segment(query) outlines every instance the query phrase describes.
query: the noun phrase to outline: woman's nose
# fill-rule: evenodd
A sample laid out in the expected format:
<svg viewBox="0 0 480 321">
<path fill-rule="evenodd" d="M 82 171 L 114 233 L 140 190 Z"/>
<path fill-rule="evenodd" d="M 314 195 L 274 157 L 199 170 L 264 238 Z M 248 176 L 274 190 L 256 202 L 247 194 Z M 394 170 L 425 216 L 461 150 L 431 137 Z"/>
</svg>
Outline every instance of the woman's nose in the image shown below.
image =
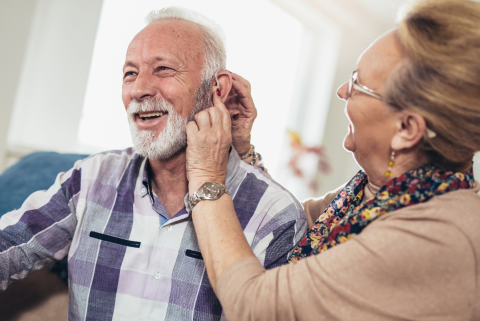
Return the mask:
<svg viewBox="0 0 480 321">
<path fill-rule="evenodd" d="M 348 98 L 348 87 L 349 83 L 347 82 L 343 84 L 337 89 L 337 97 L 342 100 L 345 100 L 345 102 Z"/>
</svg>

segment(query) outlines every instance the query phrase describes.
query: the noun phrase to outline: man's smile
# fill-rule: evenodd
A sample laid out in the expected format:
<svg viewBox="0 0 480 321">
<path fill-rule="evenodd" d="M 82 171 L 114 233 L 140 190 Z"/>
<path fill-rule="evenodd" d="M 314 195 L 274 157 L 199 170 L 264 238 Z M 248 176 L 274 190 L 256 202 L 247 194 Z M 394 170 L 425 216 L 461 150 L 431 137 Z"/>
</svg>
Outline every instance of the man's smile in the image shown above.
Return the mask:
<svg viewBox="0 0 480 321">
<path fill-rule="evenodd" d="M 135 114 L 135 123 L 138 130 L 163 130 L 167 124 L 168 118 L 169 115 L 167 111 L 156 111 L 152 112 L 143 112 Z"/>
<path fill-rule="evenodd" d="M 160 111 L 158 112 L 154 112 L 140 113 L 136 114 L 139 118 L 143 120 L 143 122 L 147 122 L 161 117 L 169 113 L 165 111 Z"/>
</svg>

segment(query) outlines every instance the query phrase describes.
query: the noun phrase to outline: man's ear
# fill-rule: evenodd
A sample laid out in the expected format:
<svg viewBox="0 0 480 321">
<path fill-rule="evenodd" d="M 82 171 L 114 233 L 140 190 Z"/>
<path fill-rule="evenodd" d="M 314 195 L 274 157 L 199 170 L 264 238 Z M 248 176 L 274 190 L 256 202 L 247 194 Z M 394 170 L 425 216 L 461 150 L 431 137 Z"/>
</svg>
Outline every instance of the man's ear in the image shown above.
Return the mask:
<svg viewBox="0 0 480 321">
<path fill-rule="evenodd" d="M 398 114 L 397 128 L 395 134 L 392 139 L 391 144 L 391 148 L 396 151 L 404 149 L 409 149 L 415 146 L 420 142 L 424 135 L 426 128 L 426 123 L 424 118 L 420 115 L 414 112 L 404 110 Z"/>
<path fill-rule="evenodd" d="M 220 88 L 221 96 L 223 102 L 225 102 L 227 99 L 232 87 L 232 76 L 230 72 L 225 70 L 223 71 L 219 71 L 217 75 L 218 80 Z M 215 85 L 216 87 L 216 82 Z"/>
</svg>

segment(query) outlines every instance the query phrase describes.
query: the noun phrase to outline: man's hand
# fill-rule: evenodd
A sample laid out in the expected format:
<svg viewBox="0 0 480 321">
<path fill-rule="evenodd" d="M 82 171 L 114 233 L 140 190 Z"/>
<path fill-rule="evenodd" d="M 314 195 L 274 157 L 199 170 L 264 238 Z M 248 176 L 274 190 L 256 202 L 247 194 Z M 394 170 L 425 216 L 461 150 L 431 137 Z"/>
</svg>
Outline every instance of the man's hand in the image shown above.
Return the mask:
<svg viewBox="0 0 480 321">
<path fill-rule="evenodd" d="M 187 178 L 189 181 L 189 195 L 191 195 L 206 181 L 225 184 L 229 149 L 232 143 L 231 125 L 230 114 L 223 103 L 220 94 L 219 87 L 213 87 L 213 100 L 214 106 L 206 109 L 195 115 L 195 120 L 188 123 L 186 127 L 187 137 L 187 147 L 186 151 L 187 163 Z"/>
<path fill-rule="evenodd" d="M 225 104 L 226 108 L 229 110 L 232 117 L 232 143 L 239 155 L 243 155 L 248 153 L 250 149 L 250 142 L 252 126 L 257 115 L 257 111 L 251 96 L 251 86 L 249 82 L 239 75 L 232 73 L 233 81 L 231 90 Z"/>
</svg>

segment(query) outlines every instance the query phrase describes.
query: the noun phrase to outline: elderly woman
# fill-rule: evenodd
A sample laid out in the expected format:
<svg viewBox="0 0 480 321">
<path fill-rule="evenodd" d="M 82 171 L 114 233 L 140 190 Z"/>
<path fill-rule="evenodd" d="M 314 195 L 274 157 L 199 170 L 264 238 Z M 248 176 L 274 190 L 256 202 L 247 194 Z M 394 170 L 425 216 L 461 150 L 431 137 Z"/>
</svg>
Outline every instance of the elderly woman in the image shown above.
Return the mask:
<svg viewBox="0 0 480 321">
<path fill-rule="evenodd" d="M 435 0 L 417 2 L 399 23 L 398 28 L 379 38 L 361 56 L 350 80 L 338 89 L 338 96 L 346 102 L 346 113 L 350 123 L 349 131 L 344 141 L 344 148 L 351 152 L 362 170 L 339 190 L 304 204 L 310 223 L 310 230 L 291 255 L 288 264 L 266 271 L 257 260 L 245 239 L 235 214 L 231 198 L 226 194 L 213 201 L 200 201 L 193 209 L 193 218 L 200 246 L 210 280 L 229 320 L 480 320 L 480 232 L 480 208 L 479 183 L 474 181 L 471 167 L 474 154 L 480 150 L 480 4 L 473 1 Z M 226 160 L 231 139 L 229 114 L 219 97 L 213 97 L 215 106 L 197 115 L 196 120 L 187 126 L 188 144 L 187 152 L 190 194 L 206 181 L 225 183 Z M 244 133 L 241 126 L 234 126 L 233 143 L 244 150 L 255 111 L 241 78 L 235 75 L 235 86 L 244 99 L 242 103 L 250 117 Z"/>
</svg>

